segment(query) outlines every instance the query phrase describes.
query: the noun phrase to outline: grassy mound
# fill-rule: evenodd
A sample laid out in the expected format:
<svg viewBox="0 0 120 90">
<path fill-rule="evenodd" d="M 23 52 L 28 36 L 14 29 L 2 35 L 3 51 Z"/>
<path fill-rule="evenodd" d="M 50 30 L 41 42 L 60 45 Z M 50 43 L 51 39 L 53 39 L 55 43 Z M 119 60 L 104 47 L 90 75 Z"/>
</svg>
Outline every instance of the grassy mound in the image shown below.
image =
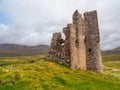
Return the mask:
<svg viewBox="0 0 120 90">
<path fill-rule="evenodd" d="M 117 77 L 113 75 L 109 75 L 109 73 L 107 73 L 107 68 L 112 68 L 115 66 L 109 66 L 109 64 L 108 63 L 112 60 L 107 60 L 105 56 L 103 58 L 105 70 L 105 74 L 100 74 L 92 72 L 78 70 L 74 71 L 70 69 L 70 68 L 63 65 L 61 65 L 56 62 L 45 61 L 45 57 L 43 56 L 33 56 L 29 57 L 16 57 L 4 58 L 0 58 L 0 81 L 1 79 L 0 86 L 0 90 L 120 90 L 120 78 L 119 76 Z M 117 67 L 116 67 L 114 68 L 119 68 Z"/>
</svg>

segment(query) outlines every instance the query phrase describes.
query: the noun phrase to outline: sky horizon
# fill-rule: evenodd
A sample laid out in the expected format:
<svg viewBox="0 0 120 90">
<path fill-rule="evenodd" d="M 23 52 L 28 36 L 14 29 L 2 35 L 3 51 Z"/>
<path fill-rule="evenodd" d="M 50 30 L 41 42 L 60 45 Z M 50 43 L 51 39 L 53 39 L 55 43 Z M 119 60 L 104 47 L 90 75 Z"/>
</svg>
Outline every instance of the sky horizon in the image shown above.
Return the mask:
<svg viewBox="0 0 120 90">
<path fill-rule="evenodd" d="M 62 32 L 63 29 L 67 24 L 72 22 L 72 16 L 75 10 L 77 9 L 82 14 L 90 11 L 97 10 L 98 16 L 99 27 L 101 43 L 101 49 L 104 50 L 112 49 L 120 46 L 120 29 L 119 31 L 120 25 L 120 10 L 119 12 L 120 5 L 120 1 L 118 0 L 97 0 L 93 2 L 93 0 L 75 0 L 27 0 L 23 0 L 25 1 L 19 0 L 0 0 L 0 44 L 7 43 L 19 44 L 26 45 L 32 45 L 32 46 L 41 44 L 45 44 L 50 45 L 51 40 L 53 32 Z"/>
</svg>

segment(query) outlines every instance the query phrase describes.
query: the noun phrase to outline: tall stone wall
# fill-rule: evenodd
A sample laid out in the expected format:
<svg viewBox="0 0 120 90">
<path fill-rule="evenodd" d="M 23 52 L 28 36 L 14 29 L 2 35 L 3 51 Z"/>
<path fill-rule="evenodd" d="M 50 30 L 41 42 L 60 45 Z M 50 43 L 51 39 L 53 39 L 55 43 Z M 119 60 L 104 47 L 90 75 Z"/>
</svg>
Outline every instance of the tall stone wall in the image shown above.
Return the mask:
<svg viewBox="0 0 120 90">
<path fill-rule="evenodd" d="M 87 70 L 93 70 L 98 72 L 102 72 L 102 63 L 101 54 L 100 45 L 100 41 L 99 30 L 98 25 L 97 12 L 95 11 L 91 11 L 93 12 L 88 12 L 84 13 L 84 17 L 86 24 L 86 33 L 85 37 L 86 41 L 85 39 L 86 43 L 85 41 L 86 47 L 86 55 L 87 53 L 86 58 L 87 66 Z"/>
<path fill-rule="evenodd" d="M 101 58 L 100 41 L 99 30 L 98 26 L 97 13 L 96 11 L 88 12 L 84 13 L 84 17 L 76 10 L 73 15 L 73 23 L 69 24 L 64 28 L 63 27 L 63 32 L 65 35 L 65 40 L 62 39 L 61 34 L 60 32 L 56 33 L 53 34 L 52 42 L 51 43 L 51 47 L 48 55 L 48 59 L 57 60 L 59 63 L 64 64 L 71 67 L 73 69 L 79 69 L 77 68 L 84 70 L 90 70 L 98 72 L 102 72 L 102 62 Z"/>
<path fill-rule="evenodd" d="M 84 32 L 84 25 L 83 27 L 84 22 L 82 16 L 78 11 L 79 10 L 76 10 L 73 15 L 73 24 L 75 28 L 74 27 L 75 36 L 75 41 L 72 41 L 71 39 L 71 43 L 74 42 L 75 46 L 75 48 L 74 46 L 75 50 L 71 52 L 72 54 L 72 52 L 77 54 L 75 55 L 77 56 L 72 56 L 78 59 L 76 59 L 75 67 L 72 63 L 71 67 L 75 68 L 73 69 L 78 69 L 79 68 L 85 70 L 86 70 L 86 53 L 84 39 L 83 40 L 84 35 L 83 30 Z M 73 49 L 73 46 L 71 46 L 71 49 Z M 74 33 L 71 32 L 71 34 L 74 34 Z M 75 59 L 71 60 L 74 61 L 74 60 Z"/>
</svg>

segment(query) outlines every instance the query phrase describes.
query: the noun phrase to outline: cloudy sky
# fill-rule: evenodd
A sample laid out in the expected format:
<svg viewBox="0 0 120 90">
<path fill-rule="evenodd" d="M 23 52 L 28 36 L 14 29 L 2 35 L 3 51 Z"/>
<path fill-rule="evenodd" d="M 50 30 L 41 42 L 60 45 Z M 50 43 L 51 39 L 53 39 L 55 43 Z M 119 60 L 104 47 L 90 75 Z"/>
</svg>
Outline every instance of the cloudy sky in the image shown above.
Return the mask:
<svg viewBox="0 0 120 90">
<path fill-rule="evenodd" d="M 72 21 L 72 15 L 75 10 L 78 9 L 80 13 L 83 13 L 87 11 L 97 10 L 98 12 L 99 21 L 99 25 L 101 41 L 101 46 L 103 50 L 107 49 L 111 49 L 120 46 L 120 0 L 0 0 L 0 44 L 4 43 L 8 43 L 23 44 L 27 45 L 50 44 L 51 37 L 53 32 L 62 31 L 62 28 L 66 26 L 67 23 L 71 23 Z"/>
</svg>

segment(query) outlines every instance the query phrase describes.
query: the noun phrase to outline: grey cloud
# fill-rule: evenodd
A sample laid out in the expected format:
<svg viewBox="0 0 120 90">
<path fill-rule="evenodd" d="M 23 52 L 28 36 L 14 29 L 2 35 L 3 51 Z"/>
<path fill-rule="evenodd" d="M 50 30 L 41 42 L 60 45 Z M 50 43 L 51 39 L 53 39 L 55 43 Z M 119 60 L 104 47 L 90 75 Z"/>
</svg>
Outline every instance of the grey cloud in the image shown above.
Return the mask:
<svg viewBox="0 0 120 90">
<path fill-rule="evenodd" d="M 119 10 L 120 6 L 120 1 L 118 0 L 94 0 L 96 1 L 91 0 L 87 1 L 89 0 L 23 0 L 25 1 L 19 0 L 3 0 L 0 4 L 0 12 L 4 12 L 6 14 L 12 19 L 12 23 L 8 25 L 5 25 L 5 27 L 1 26 L 3 27 L 0 26 L 0 43 L 14 43 L 31 45 L 44 44 L 50 44 L 52 33 L 55 32 L 62 31 L 63 27 L 65 27 L 67 24 L 72 22 L 72 17 L 71 17 L 74 11 L 77 9 L 81 12 L 79 13 L 83 13 L 87 11 L 96 10 L 98 11 L 99 23 L 100 31 L 101 43 L 102 49 L 109 49 L 114 48 L 120 46 L 120 29 L 119 31 L 120 25 L 120 14 Z"/>
</svg>

